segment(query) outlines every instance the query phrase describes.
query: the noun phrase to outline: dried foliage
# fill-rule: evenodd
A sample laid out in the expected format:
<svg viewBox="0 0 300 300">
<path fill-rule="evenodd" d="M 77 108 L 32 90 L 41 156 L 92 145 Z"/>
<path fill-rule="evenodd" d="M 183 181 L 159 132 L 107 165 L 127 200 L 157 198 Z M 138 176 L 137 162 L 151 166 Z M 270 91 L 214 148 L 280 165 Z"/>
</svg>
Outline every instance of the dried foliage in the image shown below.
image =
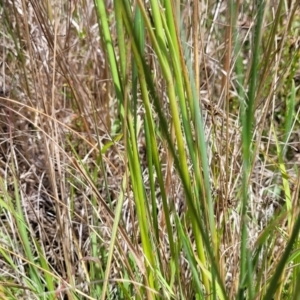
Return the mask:
<svg viewBox="0 0 300 300">
<path fill-rule="evenodd" d="M 90 292 L 103 282 L 91 282 L 96 272 L 103 280 L 110 246 L 115 211 L 119 198 L 124 197 L 120 222 L 109 279 L 110 294 L 122 300 L 120 284 L 127 280 L 134 283 L 132 289 L 139 299 L 143 298 L 139 283 L 148 284 L 144 278 L 146 271 L 145 255 L 142 250 L 140 231 L 133 191 L 135 183 L 129 175 L 126 133 L 115 91 L 105 45 L 93 1 L 38 1 L 4 0 L 0 5 L 1 58 L 0 97 L 0 169 L 1 173 L 0 228 L 0 281 L 18 299 L 41 299 L 48 296 L 49 285 L 45 274 L 51 274 L 56 281 L 48 299 L 93 299 Z M 292 106 L 294 123 L 284 139 L 288 107 L 286 99 L 291 97 L 291 85 L 299 97 L 299 40 L 296 34 L 300 30 L 294 24 L 300 20 L 299 8 L 292 0 L 291 10 L 295 9 L 292 17 L 287 7 L 280 17 L 271 58 L 266 57 L 268 41 L 262 40 L 262 51 L 259 71 L 262 75 L 256 98 L 253 141 L 253 159 L 249 181 L 249 201 L 247 207 L 248 246 L 251 251 L 262 245 L 256 276 L 261 282 L 261 290 L 271 277 L 291 235 L 293 223 L 289 223 L 286 206 L 287 190 L 291 193 L 289 200 L 295 209 L 291 216 L 298 215 L 299 180 L 298 175 L 298 133 L 299 122 L 297 105 Z M 198 59 L 198 68 L 195 73 L 204 123 L 214 214 L 219 241 L 219 270 L 229 298 L 233 299 L 239 290 L 241 227 L 241 207 L 243 171 L 242 127 L 240 116 L 239 82 L 233 65 L 237 56 L 233 28 L 227 24 L 231 20 L 229 2 L 200 1 L 198 9 L 199 29 L 197 47 L 194 41 L 193 14 L 194 2 L 187 1 L 181 8 L 182 32 L 187 49 L 192 45 L 198 52 L 193 52 L 192 62 Z M 180 240 L 175 216 L 181 220 L 194 252 L 196 247 L 182 181 L 172 162 L 171 153 L 160 129 L 158 113 L 153 108 L 159 152 L 174 238 Z M 251 79 L 250 67 L 253 52 L 255 16 L 251 1 L 244 1 L 237 13 L 237 28 L 243 67 L 248 73 L 244 74 L 245 87 Z M 162 274 L 169 283 L 173 266 L 169 266 L 170 244 L 159 182 L 155 174 L 157 218 L 160 241 L 156 251 Z M 145 111 L 141 97 L 137 101 L 136 120 L 141 129 L 137 137 L 144 186 L 149 202 L 147 206 L 148 212 L 156 208 L 151 201 L 151 187 L 144 126 Z M 145 59 L 151 70 L 166 119 L 172 124 L 171 114 L 165 81 L 149 36 L 146 35 Z M 179 244 L 181 277 L 182 285 L 171 287 L 176 299 L 194 299 L 195 292 L 190 263 Z M 106 11 L 110 22 L 113 45 L 118 56 L 118 37 L 116 33 L 113 2 L 106 1 Z M 269 37 L 275 17 L 266 10 L 261 36 Z M 43 284 L 39 290 L 30 280 L 31 265 L 37 268 Z M 30 260 L 24 246 L 24 237 L 20 232 L 20 226 L 24 227 L 34 260 Z M 276 139 L 285 144 L 281 163 Z M 280 1 L 271 1 L 268 7 L 276 12 Z M 130 62 L 126 82 L 131 83 Z M 189 160 L 190 172 L 193 179 L 192 162 Z M 162 289 L 158 292 L 166 297 L 167 291 Z M 287 283 L 291 277 L 287 270 Z M 265 231 L 271 233 L 264 238 Z M 45 270 L 45 261 L 49 268 Z"/>
</svg>

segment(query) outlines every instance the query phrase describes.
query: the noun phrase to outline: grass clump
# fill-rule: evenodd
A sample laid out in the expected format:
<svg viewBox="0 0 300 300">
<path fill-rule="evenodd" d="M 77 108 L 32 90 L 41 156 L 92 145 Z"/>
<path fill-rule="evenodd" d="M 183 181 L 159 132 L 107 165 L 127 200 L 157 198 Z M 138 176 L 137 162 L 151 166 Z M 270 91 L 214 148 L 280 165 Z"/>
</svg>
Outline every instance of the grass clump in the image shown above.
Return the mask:
<svg viewBox="0 0 300 300">
<path fill-rule="evenodd" d="M 299 54 L 298 47 L 299 15 L 296 2 L 214 2 L 128 1 L 27 2 L 6 0 L 0 4 L 2 49 L 0 151 L 1 166 L 0 223 L 0 297 L 4 299 L 290 299 L 297 299 L 300 218 L 299 213 L 298 138 Z"/>
</svg>

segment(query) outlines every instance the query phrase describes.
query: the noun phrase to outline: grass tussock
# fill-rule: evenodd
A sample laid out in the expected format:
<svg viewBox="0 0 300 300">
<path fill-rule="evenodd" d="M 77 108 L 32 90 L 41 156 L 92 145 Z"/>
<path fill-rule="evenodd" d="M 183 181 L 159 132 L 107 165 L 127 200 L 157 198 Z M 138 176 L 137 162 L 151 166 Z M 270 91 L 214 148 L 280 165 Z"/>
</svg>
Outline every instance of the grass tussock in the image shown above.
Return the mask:
<svg viewBox="0 0 300 300">
<path fill-rule="evenodd" d="M 179 3 L 175 1 L 65 1 L 5 0 L 0 2 L 1 25 L 0 142 L 0 299 L 298 299 L 299 261 L 299 135 L 299 33 L 300 15 L 298 1 L 196 1 Z"/>
</svg>

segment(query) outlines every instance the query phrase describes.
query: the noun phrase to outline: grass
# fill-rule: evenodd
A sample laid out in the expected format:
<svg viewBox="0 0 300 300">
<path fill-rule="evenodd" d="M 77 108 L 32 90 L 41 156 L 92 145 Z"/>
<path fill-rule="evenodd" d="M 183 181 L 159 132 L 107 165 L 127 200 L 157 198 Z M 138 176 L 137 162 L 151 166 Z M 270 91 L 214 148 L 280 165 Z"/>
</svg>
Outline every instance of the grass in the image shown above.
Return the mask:
<svg viewBox="0 0 300 300">
<path fill-rule="evenodd" d="M 299 259 L 299 181 L 298 177 L 299 83 L 299 10 L 296 2 L 272 1 L 212 2 L 139 1 L 69 1 L 57 3 L 53 1 L 5 1 L 0 2 L 2 47 L 0 153 L 1 164 L 0 205 L 0 299 L 298 299 Z"/>
</svg>

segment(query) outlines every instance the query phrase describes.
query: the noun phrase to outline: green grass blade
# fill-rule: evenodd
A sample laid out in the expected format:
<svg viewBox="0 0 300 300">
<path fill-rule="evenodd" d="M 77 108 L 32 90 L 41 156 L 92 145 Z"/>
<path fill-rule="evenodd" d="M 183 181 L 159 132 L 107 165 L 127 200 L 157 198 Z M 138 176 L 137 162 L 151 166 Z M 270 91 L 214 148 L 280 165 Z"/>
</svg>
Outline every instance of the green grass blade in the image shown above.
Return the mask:
<svg viewBox="0 0 300 300">
<path fill-rule="evenodd" d="M 274 275 L 273 275 L 268 287 L 267 291 L 263 299 L 265 300 L 272 299 L 274 294 L 275 294 L 278 287 L 279 281 L 286 266 L 286 264 L 292 251 L 294 243 L 297 239 L 299 234 L 300 228 L 300 220 L 299 213 L 293 229 L 288 243 L 280 260 L 275 271 Z"/>
</svg>

